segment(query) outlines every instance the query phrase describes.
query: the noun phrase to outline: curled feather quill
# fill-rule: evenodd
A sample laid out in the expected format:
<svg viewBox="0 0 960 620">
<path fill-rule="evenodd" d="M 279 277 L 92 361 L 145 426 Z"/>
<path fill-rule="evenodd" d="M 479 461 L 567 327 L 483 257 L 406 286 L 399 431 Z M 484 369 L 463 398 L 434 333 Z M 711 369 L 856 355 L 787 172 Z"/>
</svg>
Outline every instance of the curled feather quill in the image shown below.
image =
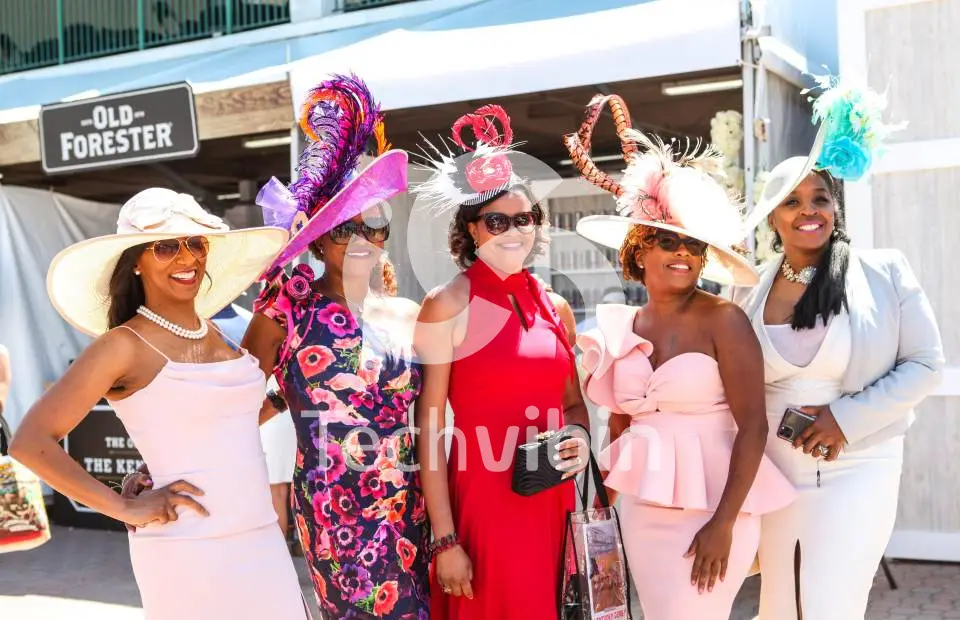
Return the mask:
<svg viewBox="0 0 960 620">
<path fill-rule="evenodd" d="M 299 210 L 311 217 L 333 196 L 340 190 L 355 172 L 371 138 L 375 138 L 380 153 L 388 148 L 380 110 L 364 82 L 354 75 L 346 76 L 336 75 L 309 91 L 301 111 L 300 126 L 309 142 L 301 154 L 297 168 L 298 178 L 289 188 L 296 200 Z"/>
</svg>

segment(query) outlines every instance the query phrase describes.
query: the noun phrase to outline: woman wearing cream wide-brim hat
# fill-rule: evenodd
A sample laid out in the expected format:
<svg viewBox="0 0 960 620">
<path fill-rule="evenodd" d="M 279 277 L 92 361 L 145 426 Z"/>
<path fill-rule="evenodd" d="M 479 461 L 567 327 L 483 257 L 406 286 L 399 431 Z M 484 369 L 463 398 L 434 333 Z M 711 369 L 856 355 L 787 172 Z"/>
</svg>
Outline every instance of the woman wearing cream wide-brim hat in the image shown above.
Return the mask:
<svg viewBox="0 0 960 620">
<path fill-rule="evenodd" d="M 172 238 L 205 237 L 210 245 L 205 265 L 206 281 L 196 294 L 196 311 L 201 318 L 208 318 L 233 301 L 256 280 L 283 247 L 288 235 L 286 231 L 272 227 L 232 230 L 219 218 L 203 210 L 191 196 L 162 188 L 150 188 L 137 194 L 124 205 L 119 214 L 116 234 L 98 237 L 80 242 L 61 251 L 52 261 L 47 275 L 47 288 L 52 303 L 65 320 L 84 333 L 95 337 L 107 331 L 111 279 L 121 255 L 132 247 Z"/>
<path fill-rule="evenodd" d="M 119 212 L 118 233 L 75 244 L 54 259 L 47 279 L 51 300 L 66 320 L 88 334 L 99 336 L 26 414 L 9 451 L 61 494 L 128 525 L 132 563 L 147 619 L 207 620 L 211 618 L 308 618 L 296 575 L 273 510 L 257 422 L 267 383 L 256 359 L 244 351 L 238 356 L 205 320 L 249 286 L 278 254 L 289 236 L 283 229 L 263 228 L 232 231 L 218 218 L 204 211 L 190 196 L 155 187 L 135 195 Z M 57 444 L 105 396 L 151 469 L 152 484 L 135 498 L 122 497 L 81 469 Z"/>
</svg>

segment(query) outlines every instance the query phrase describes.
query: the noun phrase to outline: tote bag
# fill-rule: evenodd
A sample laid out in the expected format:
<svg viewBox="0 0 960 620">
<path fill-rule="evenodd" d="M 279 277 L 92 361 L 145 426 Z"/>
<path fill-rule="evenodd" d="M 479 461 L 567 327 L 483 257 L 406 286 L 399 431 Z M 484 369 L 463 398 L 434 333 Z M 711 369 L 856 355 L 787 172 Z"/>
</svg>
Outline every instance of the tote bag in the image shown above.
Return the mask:
<svg viewBox="0 0 960 620">
<path fill-rule="evenodd" d="M 561 620 L 632 620 L 629 567 L 623 545 L 619 519 L 616 509 L 610 505 L 595 458 L 592 453 L 580 495 L 582 510 L 568 513 L 564 538 L 560 582 L 560 599 L 558 603 L 558 615 Z M 600 507 L 589 508 L 589 487 L 592 479 Z"/>
<path fill-rule="evenodd" d="M 6 454 L 0 453 L 0 553 L 27 550 L 37 547 L 50 540 L 51 534 L 40 482 L 35 475 Z M 0 413 L 0 433 L 5 436 L 7 446 L 12 439 L 12 432 Z"/>
</svg>

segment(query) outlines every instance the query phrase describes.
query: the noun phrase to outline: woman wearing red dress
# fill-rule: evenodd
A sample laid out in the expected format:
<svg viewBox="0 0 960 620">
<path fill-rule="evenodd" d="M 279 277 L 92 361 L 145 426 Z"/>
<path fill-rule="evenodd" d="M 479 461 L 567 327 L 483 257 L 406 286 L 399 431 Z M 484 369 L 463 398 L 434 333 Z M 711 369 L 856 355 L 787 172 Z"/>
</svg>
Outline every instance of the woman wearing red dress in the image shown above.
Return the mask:
<svg viewBox="0 0 960 620">
<path fill-rule="evenodd" d="M 450 229 L 450 250 L 462 273 L 427 296 L 422 307 L 415 344 L 424 368 L 422 392 L 416 404 L 416 420 L 421 434 L 418 451 L 424 495 L 434 535 L 432 618 L 439 620 L 555 620 L 557 616 L 558 582 L 566 514 L 575 507 L 575 488 L 568 480 L 530 496 L 520 496 L 511 487 L 516 447 L 542 432 L 577 423 L 588 429 L 588 416 L 577 380 L 571 343 L 576 335 L 572 310 L 562 298 L 548 293 L 526 268 L 543 241 L 538 232 L 544 213 L 510 162 L 521 154 L 509 149 L 512 137 L 507 114 L 498 106 L 487 106 L 456 121 L 453 139 L 463 152 L 442 159 L 432 180 L 414 190 L 437 207 L 455 209 Z M 558 467 L 567 479 L 585 468 L 589 447 L 581 436 L 561 443 Z M 479 140 L 476 151 L 465 145 L 458 132 L 465 127 L 471 127 Z M 445 415 L 448 400 L 453 413 L 453 428 L 448 430 Z M 443 450 L 447 436 L 452 436 L 449 460 Z M 494 127 L 495 119 L 503 125 L 502 135 Z"/>
</svg>

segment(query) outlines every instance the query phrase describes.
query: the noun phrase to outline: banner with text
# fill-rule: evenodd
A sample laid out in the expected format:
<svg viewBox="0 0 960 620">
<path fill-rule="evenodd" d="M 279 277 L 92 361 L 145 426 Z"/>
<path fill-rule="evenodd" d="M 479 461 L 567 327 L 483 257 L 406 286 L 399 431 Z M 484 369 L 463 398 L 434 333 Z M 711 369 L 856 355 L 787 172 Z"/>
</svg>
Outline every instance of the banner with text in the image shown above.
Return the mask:
<svg viewBox="0 0 960 620">
<path fill-rule="evenodd" d="M 200 150 L 193 91 L 187 82 L 170 85 L 79 101 L 51 104 L 41 108 L 39 119 L 42 164 L 46 173 L 53 174 L 193 157 Z"/>
</svg>

